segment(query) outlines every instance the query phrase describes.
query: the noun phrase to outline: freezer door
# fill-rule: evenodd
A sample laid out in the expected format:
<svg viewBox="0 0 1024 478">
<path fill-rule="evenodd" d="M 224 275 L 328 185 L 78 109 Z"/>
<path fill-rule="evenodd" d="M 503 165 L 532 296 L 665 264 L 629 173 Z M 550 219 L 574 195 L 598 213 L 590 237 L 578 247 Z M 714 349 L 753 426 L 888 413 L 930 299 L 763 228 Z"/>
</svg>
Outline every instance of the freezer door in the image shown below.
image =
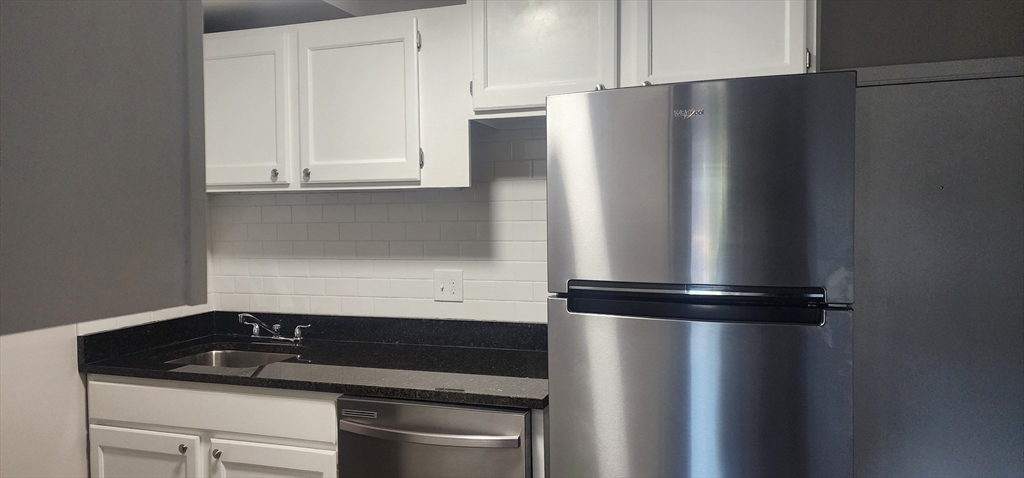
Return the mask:
<svg viewBox="0 0 1024 478">
<path fill-rule="evenodd" d="M 852 311 L 826 311 L 824 325 L 789 325 L 644 318 L 568 312 L 565 298 L 550 298 L 549 303 L 549 366 L 550 470 L 553 477 L 586 476 L 672 477 L 749 476 L 852 476 Z"/>
<path fill-rule="evenodd" d="M 548 184 L 547 198 L 549 291 L 566 294 L 568 280 L 768 287 L 825 287 L 829 303 L 852 303 L 854 107 L 855 73 L 839 72 L 684 83 L 551 96 L 547 104 Z"/>
</svg>

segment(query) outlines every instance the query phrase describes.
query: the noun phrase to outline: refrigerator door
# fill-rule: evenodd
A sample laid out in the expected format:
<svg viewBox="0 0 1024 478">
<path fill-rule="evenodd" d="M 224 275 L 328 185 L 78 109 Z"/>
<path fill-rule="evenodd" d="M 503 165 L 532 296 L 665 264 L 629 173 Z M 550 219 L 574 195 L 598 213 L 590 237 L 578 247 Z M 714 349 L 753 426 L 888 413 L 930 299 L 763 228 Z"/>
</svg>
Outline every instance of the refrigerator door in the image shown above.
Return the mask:
<svg viewBox="0 0 1024 478">
<path fill-rule="evenodd" d="M 549 97 L 547 102 L 549 291 L 566 294 L 569 279 L 639 283 L 694 284 L 758 287 L 825 287 L 828 303 L 852 303 L 854 105 L 856 76 L 852 71 L 815 74 L 736 79 L 617 89 Z"/>
<path fill-rule="evenodd" d="M 852 311 L 826 311 L 823 325 L 784 325 L 776 323 L 707 322 L 691 320 L 645 318 L 568 312 L 566 298 L 549 298 L 549 366 L 550 470 L 553 477 L 586 476 L 669 476 L 682 477 L 735 476 L 852 476 Z"/>
</svg>

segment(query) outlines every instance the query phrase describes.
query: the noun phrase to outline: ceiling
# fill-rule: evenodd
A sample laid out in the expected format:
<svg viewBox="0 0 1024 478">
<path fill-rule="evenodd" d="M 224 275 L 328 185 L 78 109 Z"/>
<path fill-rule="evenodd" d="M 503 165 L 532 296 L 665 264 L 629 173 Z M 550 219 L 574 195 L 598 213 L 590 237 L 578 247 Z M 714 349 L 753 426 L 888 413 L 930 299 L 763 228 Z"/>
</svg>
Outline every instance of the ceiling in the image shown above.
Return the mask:
<svg viewBox="0 0 1024 478">
<path fill-rule="evenodd" d="M 204 32 L 210 33 L 318 21 L 437 7 L 460 4 L 464 4 L 466 0 L 203 0 L 204 22 Z"/>
</svg>

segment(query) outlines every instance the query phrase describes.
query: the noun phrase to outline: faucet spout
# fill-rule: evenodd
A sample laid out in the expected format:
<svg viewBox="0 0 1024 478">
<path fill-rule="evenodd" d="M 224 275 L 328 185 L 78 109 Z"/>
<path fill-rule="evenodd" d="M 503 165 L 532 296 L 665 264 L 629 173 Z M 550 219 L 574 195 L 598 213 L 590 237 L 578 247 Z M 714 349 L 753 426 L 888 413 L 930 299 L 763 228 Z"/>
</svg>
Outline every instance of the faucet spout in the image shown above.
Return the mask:
<svg viewBox="0 0 1024 478">
<path fill-rule="evenodd" d="M 259 336 L 261 328 L 266 330 L 274 337 L 281 337 L 278 328 L 272 328 L 253 315 L 248 313 L 240 313 L 238 316 L 239 323 L 252 326 L 253 335 L 254 337 Z M 245 319 L 251 320 L 251 322 Z"/>
</svg>

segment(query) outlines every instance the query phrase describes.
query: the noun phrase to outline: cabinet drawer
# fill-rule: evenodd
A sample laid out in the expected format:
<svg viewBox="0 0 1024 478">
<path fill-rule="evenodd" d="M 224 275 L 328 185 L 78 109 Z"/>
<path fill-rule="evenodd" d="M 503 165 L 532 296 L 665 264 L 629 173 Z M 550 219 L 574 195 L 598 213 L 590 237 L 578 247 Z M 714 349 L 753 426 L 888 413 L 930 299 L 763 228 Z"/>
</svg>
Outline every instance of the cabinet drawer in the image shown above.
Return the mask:
<svg viewBox="0 0 1024 478">
<path fill-rule="evenodd" d="M 287 391 L 268 390 L 264 392 L 247 387 L 183 388 L 90 380 L 88 384 L 88 401 L 90 421 L 125 422 L 172 427 L 213 430 L 260 436 L 267 436 L 332 443 L 337 443 L 335 395 L 323 394 L 323 398 L 295 396 Z"/>
</svg>

